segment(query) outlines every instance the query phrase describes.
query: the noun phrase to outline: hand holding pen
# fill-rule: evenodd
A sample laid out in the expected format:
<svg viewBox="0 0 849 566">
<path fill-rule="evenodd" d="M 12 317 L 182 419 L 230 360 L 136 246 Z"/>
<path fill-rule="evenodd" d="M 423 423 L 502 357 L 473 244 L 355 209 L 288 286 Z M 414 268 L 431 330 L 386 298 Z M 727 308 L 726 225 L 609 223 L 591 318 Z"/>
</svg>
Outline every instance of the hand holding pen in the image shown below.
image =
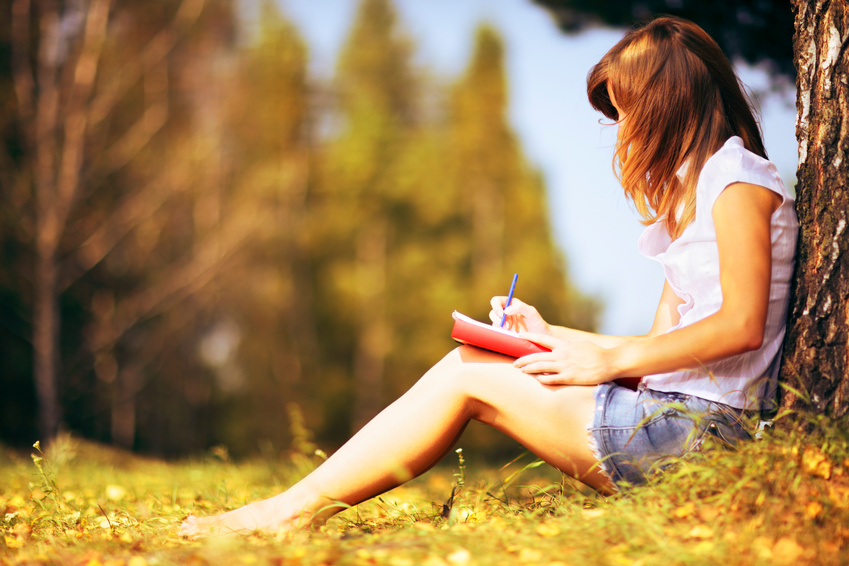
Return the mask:
<svg viewBox="0 0 849 566">
<path fill-rule="evenodd" d="M 517 332 L 525 331 L 543 334 L 549 334 L 549 326 L 534 307 L 514 298 L 515 289 L 518 276 L 514 275 L 507 298 L 499 296 L 492 297 L 490 318 L 495 326 L 506 327 Z M 505 310 L 512 304 L 514 306 L 510 315 L 510 324 L 507 324 L 508 315 Z"/>
<path fill-rule="evenodd" d="M 506 308 L 510 306 L 511 302 L 512 302 L 518 277 L 517 272 L 513 277 L 507 298 L 506 302 L 504 306 L 505 311 L 502 318 L 499 326 L 503 328 L 507 319 Z"/>
</svg>

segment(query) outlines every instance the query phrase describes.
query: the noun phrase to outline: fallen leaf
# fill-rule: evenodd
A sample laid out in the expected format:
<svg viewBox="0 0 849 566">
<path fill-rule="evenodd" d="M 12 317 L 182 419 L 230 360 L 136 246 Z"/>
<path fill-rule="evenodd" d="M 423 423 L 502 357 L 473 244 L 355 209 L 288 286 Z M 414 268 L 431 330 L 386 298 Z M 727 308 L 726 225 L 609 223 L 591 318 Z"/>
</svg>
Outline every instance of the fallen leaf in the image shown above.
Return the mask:
<svg viewBox="0 0 849 566">
<path fill-rule="evenodd" d="M 560 535 L 560 529 L 558 525 L 552 522 L 547 522 L 539 525 L 536 529 L 536 533 L 544 537 L 554 537 Z"/>
<path fill-rule="evenodd" d="M 702 507 L 699 511 L 698 515 L 705 523 L 709 523 L 716 519 L 720 514 L 720 510 L 715 507 Z"/>
<path fill-rule="evenodd" d="M 18 549 L 23 547 L 24 541 L 20 539 L 10 536 L 5 536 L 4 539 L 7 548 L 12 549 Z"/>
<path fill-rule="evenodd" d="M 539 563 L 543 558 L 543 554 L 539 550 L 527 548 L 522 548 L 519 553 L 518 558 L 520 562 L 531 563 Z"/>
<path fill-rule="evenodd" d="M 755 552 L 756 558 L 762 561 L 771 562 L 773 558 L 773 548 L 774 544 L 771 538 L 763 536 L 759 536 L 752 541 L 751 547 Z"/>
<path fill-rule="evenodd" d="M 708 539 L 714 537 L 714 532 L 706 525 L 697 525 L 690 530 L 687 536 L 691 538 L 702 539 Z"/>
<path fill-rule="evenodd" d="M 830 479 L 832 472 L 832 467 L 831 463 L 823 453 L 818 449 L 814 447 L 809 447 L 805 449 L 802 459 L 803 468 L 808 474 L 826 479 Z"/>
<path fill-rule="evenodd" d="M 467 549 L 461 548 L 450 554 L 445 558 L 449 563 L 455 566 L 464 566 L 470 564 L 472 561 L 472 555 Z"/>
<path fill-rule="evenodd" d="M 805 509 L 805 513 L 809 519 L 814 519 L 818 517 L 822 514 L 823 510 L 823 506 L 817 501 L 812 501 L 807 504 Z"/>
<path fill-rule="evenodd" d="M 117 485 L 111 484 L 106 486 L 105 494 L 107 499 L 111 501 L 119 501 L 125 497 L 126 493 L 126 489 Z"/>
<path fill-rule="evenodd" d="M 793 539 L 789 537 L 781 537 L 775 544 L 773 551 L 773 558 L 777 564 L 795 564 L 804 552 L 804 549 Z"/>
<path fill-rule="evenodd" d="M 447 562 L 437 556 L 431 555 L 426 558 L 423 563 L 423 566 L 446 566 Z"/>
<path fill-rule="evenodd" d="M 695 505 L 693 502 L 689 502 L 684 505 L 680 506 L 675 509 L 673 513 L 676 518 L 682 519 L 688 517 L 694 513 L 695 509 Z"/>
</svg>

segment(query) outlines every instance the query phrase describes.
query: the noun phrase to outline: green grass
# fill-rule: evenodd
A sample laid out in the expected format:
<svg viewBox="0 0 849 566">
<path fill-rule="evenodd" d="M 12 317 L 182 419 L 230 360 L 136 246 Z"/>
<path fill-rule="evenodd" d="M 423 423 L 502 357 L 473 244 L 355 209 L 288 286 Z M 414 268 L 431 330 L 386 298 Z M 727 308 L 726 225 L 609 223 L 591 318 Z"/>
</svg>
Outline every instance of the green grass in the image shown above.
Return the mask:
<svg viewBox="0 0 849 566">
<path fill-rule="evenodd" d="M 182 519 L 189 514 L 212 514 L 279 492 L 305 472 L 310 460 L 302 454 L 283 460 L 258 459 L 242 463 L 231 463 L 224 450 L 215 450 L 204 458 L 176 464 L 150 460 L 68 437 L 58 439 L 44 457 L 35 449 L 32 455 L 0 448 L 0 564 L 156 565 L 179 564 L 257 564 L 439 566 L 537 564 L 553 566 L 567 564 L 849 564 L 849 440 L 845 427 L 818 419 L 811 434 L 802 427 L 769 433 L 765 439 L 747 444 L 736 453 L 716 449 L 679 463 L 660 480 L 627 494 L 604 498 L 526 456 L 500 469 L 483 468 L 454 456 L 447 465 L 383 496 L 342 513 L 320 529 L 286 534 L 263 534 L 193 542 L 175 535 Z M 455 493 L 450 510 L 445 502 Z"/>
</svg>

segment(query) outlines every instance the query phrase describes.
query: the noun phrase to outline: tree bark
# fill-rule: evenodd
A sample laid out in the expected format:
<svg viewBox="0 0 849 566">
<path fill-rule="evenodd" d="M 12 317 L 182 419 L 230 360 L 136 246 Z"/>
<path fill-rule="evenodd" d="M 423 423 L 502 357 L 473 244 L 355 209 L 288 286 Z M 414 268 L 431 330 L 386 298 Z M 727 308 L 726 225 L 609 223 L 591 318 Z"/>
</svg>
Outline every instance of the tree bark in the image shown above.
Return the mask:
<svg viewBox="0 0 849 566">
<path fill-rule="evenodd" d="M 839 418 L 849 414 L 849 377 L 847 373 L 847 342 L 849 331 L 849 235 L 846 228 L 849 211 L 849 90 L 847 84 L 849 69 L 846 46 L 849 35 L 849 11 L 845 2 L 830 2 L 822 0 L 794 0 L 795 22 L 794 50 L 797 69 L 797 137 L 799 144 L 797 199 L 800 233 L 795 282 L 780 380 L 784 387 L 782 407 L 793 410 L 811 408 L 818 413 Z"/>
</svg>

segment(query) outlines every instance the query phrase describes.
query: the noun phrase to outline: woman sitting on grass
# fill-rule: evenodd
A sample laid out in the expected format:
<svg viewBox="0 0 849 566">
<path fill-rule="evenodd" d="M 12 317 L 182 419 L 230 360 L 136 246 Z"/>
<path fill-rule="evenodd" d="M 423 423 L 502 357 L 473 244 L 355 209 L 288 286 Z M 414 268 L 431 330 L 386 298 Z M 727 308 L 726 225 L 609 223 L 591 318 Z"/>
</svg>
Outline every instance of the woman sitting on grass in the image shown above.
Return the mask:
<svg viewBox="0 0 849 566">
<path fill-rule="evenodd" d="M 646 228 L 639 242 L 639 251 L 663 265 L 666 280 L 650 334 L 637 337 L 602 336 L 548 324 L 533 307 L 516 299 L 505 309 L 506 297 L 493 297 L 490 318 L 498 322 L 506 312 L 509 327 L 552 351 L 514 359 L 464 345 L 454 350 L 427 372 L 412 388 L 373 419 L 319 467 L 284 493 L 223 514 L 185 520 L 179 533 L 190 537 L 267 529 L 289 529 L 320 522 L 347 506 L 369 499 L 427 471 L 449 451 L 472 418 L 502 430 L 554 467 L 605 493 L 640 483 L 666 460 L 697 449 L 707 434 L 732 443 L 749 436 L 743 415 L 758 407 L 767 385 L 775 376 L 785 323 L 797 233 L 793 201 L 765 152 L 756 120 L 731 65 L 718 46 L 701 28 L 685 20 L 665 16 L 629 33 L 589 72 L 587 89 L 591 105 L 619 125 L 615 161 L 624 190 L 645 219 Z M 642 376 L 636 391 L 616 383 L 615 379 Z"/>
</svg>

